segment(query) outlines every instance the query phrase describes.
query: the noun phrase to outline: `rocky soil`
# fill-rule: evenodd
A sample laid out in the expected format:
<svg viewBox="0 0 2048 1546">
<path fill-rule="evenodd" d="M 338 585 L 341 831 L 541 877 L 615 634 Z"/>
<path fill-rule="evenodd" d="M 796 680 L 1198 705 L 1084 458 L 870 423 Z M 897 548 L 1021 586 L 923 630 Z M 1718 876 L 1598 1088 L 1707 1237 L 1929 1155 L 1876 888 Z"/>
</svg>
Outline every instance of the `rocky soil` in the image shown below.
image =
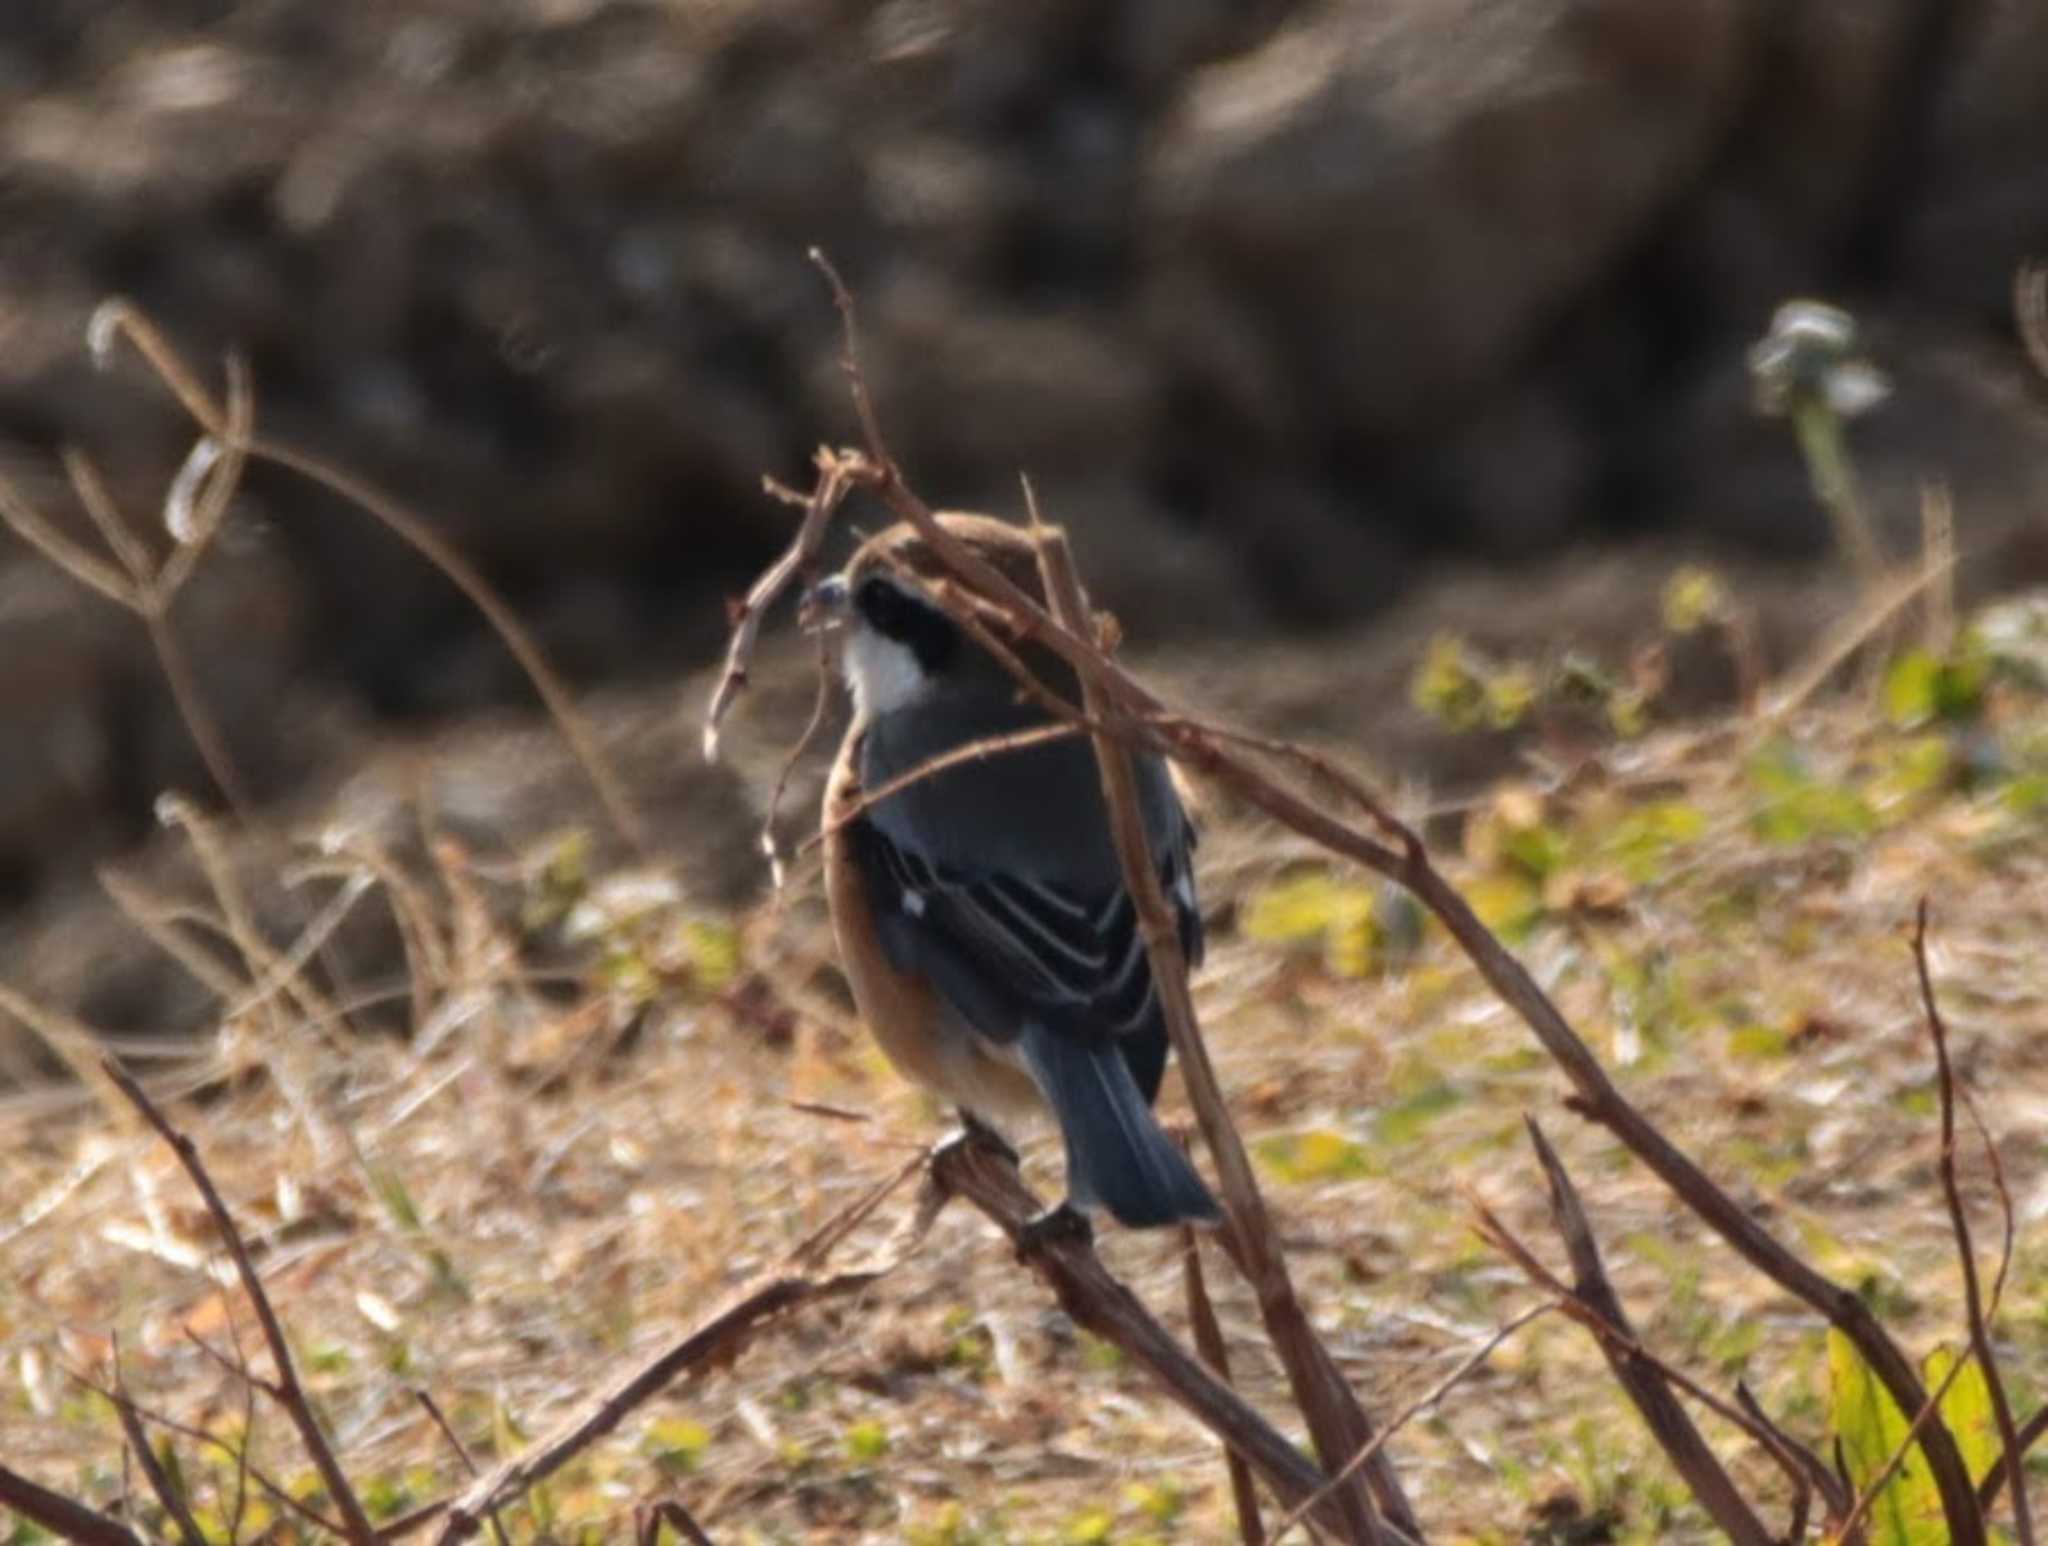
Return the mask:
<svg viewBox="0 0 2048 1546">
<path fill-rule="evenodd" d="M 1989 0 L 1425 0 L 1394 6 L 1179 0 L 1030 5 L 802 0 L 431 0 L 348 7 L 311 0 L 43 0 L 0 27 L 0 466 L 28 498 L 75 523 L 55 453 L 85 443 L 133 510 L 152 511 L 190 433 L 138 371 L 93 372 L 84 321 L 106 293 L 131 295 L 202 359 L 239 347 L 254 367 L 261 425 L 398 491 L 485 568 L 582 684 L 664 681 L 705 658 L 723 623 L 719 605 L 788 530 L 760 475 L 800 477 L 811 445 L 850 434 L 829 305 L 804 251 L 827 246 L 862 299 L 869 361 L 897 448 L 924 490 L 950 505 L 1010 508 L 1020 467 L 1077 533 L 1103 595 L 1150 642 L 1347 627 L 1413 593 L 1446 557 L 1527 558 L 1646 531 L 1768 554 L 1812 554 L 1826 538 L 1787 435 L 1750 415 L 1741 352 L 1784 294 L 1817 290 L 1856 307 L 1897 390 L 1857 437 L 1879 513 L 1901 549 L 1916 539 L 1921 480 L 1951 480 L 1967 544 L 2039 519 L 2048 482 L 2048 411 L 2013 336 L 2012 273 L 2048 240 L 2048 12 Z M 376 735 L 525 699 L 519 679 L 443 580 L 358 516 L 280 476 L 253 477 L 177 624 L 259 797 L 330 784 Z M 0 893 L 25 905 L 137 841 L 159 788 L 205 786 L 137 629 L 13 546 L 0 559 Z"/>
</svg>

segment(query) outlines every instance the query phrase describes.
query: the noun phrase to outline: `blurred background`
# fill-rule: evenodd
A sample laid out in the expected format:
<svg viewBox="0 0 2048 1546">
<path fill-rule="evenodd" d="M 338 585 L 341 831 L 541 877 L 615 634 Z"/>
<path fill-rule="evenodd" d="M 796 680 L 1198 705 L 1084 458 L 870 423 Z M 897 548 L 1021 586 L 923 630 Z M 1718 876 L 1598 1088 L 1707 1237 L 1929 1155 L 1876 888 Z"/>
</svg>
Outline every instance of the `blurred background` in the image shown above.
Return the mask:
<svg viewBox="0 0 2048 1546">
<path fill-rule="evenodd" d="M 239 348 L 253 365 L 260 427 L 368 477 L 432 520 L 512 600 L 579 688 L 655 693 L 712 658 L 732 596 L 793 529 L 760 478 L 805 482 L 812 447 L 853 437 L 830 303 L 805 249 L 823 245 L 861 301 L 869 367 L 893 444 L 919 490 L 940 505 L 1013 511 L 1025 468 L 1134 638 L 1188 650 L 1280 641 L 1313 651 L 1441 586 L 1504 573 L 1467 608 L 1541 638 L 1654 604 L 1671 550 L 1705 553 L 1789 597 L 1800 575 L 1839 572 L 1790 433 L 1753 413 L 1743 356 L 1785 296 L 1815 293 L 1853 308 L 1894 391 L 1854 432 L 1874 515 L 1896 555 L 1917 551 L 1921 483 L 1946 479 L 1980 580 L 2048 568 L 2048 400 L 2013 326 L 2014 273 L 2048 251 L 2048 9 L 2030 0 L 1046 0 L 703 0 L 36 0 L 0 21 L 0 471 L 53 519 L 86 531 L 60 471 L 61 447 L 89 447 L 127 508 L 149 520 L 192 432 L 140 369 L 93 370 L 83 330 L 103 295 L 130 296 L 197 360 Z M 254 797 L 284 801 L 369 743 L 531 703 L 523 680 L 449 584 L 370 522 L 294 480 L 256 470 L 176 622 Z M 158 789 L 207 785 L 139 628 L 9 538 L 0 557 L 0 910 L 25 908 L 143 836 Z"/>
</svg>

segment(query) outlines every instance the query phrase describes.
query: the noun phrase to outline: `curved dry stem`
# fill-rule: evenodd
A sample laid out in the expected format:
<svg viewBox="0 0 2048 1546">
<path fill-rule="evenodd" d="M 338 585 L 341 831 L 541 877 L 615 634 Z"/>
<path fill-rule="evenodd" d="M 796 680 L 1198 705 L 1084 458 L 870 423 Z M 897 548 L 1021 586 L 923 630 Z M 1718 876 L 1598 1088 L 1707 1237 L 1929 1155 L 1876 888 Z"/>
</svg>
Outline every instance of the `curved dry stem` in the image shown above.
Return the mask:
<svg viewBox="0 0 2048 1546">
<path fill-rule="evenodd" d="M 2021 1453 L 2008 1393 L 1990 1341 L 1989 1323 L 1977 1267 L 1971 1230 L 1961 1196 L 1956 1164 L 1956 1081 L 1948 1050 L 1948 1031 L 1936 999 L 1927 950 L 1929 906 L 1924 896 L 1918 904 L 1912 949 L 1924 1012 L 1936 1057 L 1940 1112 L 1939 1171 L 1963 1279 L 1970 1348 L 1984 1375 L 2004 1453 L 2012 1457 Z M 2033 1546 L 2034 1532 L 2024 1480 L 2025 1466 L 2015 1464 L 2007 1468 L 2018 1546 Z M 2002 1287 L 2004 1264 L 1999 1274 Z"/>
</svg>

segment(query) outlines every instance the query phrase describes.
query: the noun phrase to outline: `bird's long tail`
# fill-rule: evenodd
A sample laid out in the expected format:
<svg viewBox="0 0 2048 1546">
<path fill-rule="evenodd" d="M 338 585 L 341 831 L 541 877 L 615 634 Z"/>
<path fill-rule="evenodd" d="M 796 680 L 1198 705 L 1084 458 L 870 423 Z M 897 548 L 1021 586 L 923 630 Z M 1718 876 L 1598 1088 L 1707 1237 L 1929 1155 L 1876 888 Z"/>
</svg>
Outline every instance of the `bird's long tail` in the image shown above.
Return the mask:
<svg viewBox="0 0 2048 1546">
<path fill-rule="evenodd" d="M 1025 1028 L 1020 1042 L 1029 1070 L 1057 1116 L 1065 1144 L 1070 1202 L 1078 1208 L 1104 1207 L 1126 1227 L 1156 1227 L 1187 1221 L 1214 1222 L 1221 1218 L 1216 1202 L 1180 1147 L 1163 1130 L 1138 1086 L 1118 1045 L 1106 1038 L 1083 1039 L 1034 1025 Z"/>
</svg>

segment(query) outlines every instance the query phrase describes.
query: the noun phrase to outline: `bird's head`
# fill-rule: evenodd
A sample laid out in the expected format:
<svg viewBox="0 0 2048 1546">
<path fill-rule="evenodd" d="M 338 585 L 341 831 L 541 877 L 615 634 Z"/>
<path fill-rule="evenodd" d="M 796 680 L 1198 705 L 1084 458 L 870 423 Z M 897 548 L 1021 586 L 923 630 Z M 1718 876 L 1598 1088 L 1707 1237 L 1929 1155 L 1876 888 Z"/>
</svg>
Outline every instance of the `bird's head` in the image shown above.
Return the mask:
<svg viewBox="0 0 2048 1546">
<path fill-rule="evenodd" d="M 1007 668 L 966 633 L 933 599 L 929 587 L 947 575 L 946 568 L 912 526 L 899 523 L 864 542 L 841 572 L 816 585 L 806 599 L 806 617 L 813 625 L 839 628 L 841 669 L 853 698 L 857 720 L 866 721 L 939 695 L 999 694 L 1013 699 L 1019 691 Z M 938 516 L 944 529 L 1038 602 L 1044 598 L 1033 544 L 1022 529 L 985 516 L 949 513 Z M 1021 645 L 1016 652 L 1026 666 L 1064 696 L 1072 679 L 1047 653 Z"/>
</svg>

